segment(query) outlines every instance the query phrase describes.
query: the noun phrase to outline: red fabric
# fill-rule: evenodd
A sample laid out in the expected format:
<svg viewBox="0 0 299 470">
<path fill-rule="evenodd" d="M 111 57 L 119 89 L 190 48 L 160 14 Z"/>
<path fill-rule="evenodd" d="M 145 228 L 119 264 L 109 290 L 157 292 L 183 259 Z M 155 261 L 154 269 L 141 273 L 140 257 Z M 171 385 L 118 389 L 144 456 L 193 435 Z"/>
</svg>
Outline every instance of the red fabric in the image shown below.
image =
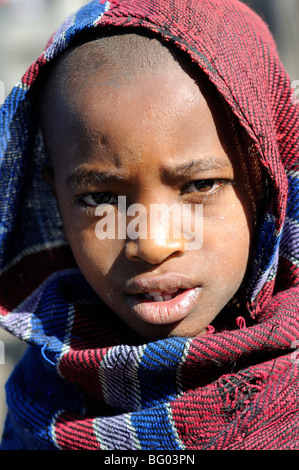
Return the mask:
<svg viewBox="0 0 299 470">
<path fill-rule="evenodd" d="M 88 5 L 69 22 L 67 28 L 53 37 L 42 57 L 29 70 L 23 79 L 24 96 L 14 92 L 6 108 L 5 122 L 7 151 L 3 157 L 8 169 L 12 154 L 18 163 L 26 163 L 19 168 L 31 168 L 33 153 L 30 145 L 35 135 L 23 147 L 14 132 L 12 138 L 8 130 L 22 123 L 30 136 L 35 121 L 34 108 L 27 113 L 28 122 L 23 120 L 23 106 L 30 108 L 34 94 L 25 93 L 24 88 L 31 88 L 44 66 L 76 41 L 82 31 L 100 34 L 101 28 L 142 28 L 185 51 L 215 86 L 253 145 L 269 181 L 269 192 L 262 209 L 263 216 L 255 240 L 254 259 L 246 291 L 248 311 L 240 312 L 231 329 L 211 332 L 200 338 L 169 338 L 146 345 L 132 344 L 111 313 L 101 306 L 104 319 L 111 314 L 112 325 L 96 323 L 88 303 L 81 302 L 91 295 L 81 278 L 67 272 L 50 279 L 38 293 L 38 302 L 27 302 L 26 307 L 34 304 L 32 311 L 22 310 L 21 300 L 15 289 L 2 293 L 3 326 L 34 346 L 18 368 L 8 386 L 10 416 L 4 435 L 2 448 L 11 448 L 19 442 L 20 448 L 48 449 L 299 449 L 299 360 L 296 348 L 299 339 L 299 111 L 292 92 L 290 81 L 279 59 L 273 38 L 263 21 L 242 3 L 235 0 L 123 0 L 109 3 L 95 1 Z M 49 270 L 32 268 L 31 281 L 24 284 L 32 289 L 44 281 L 47 274 L 63 271 L 62 265 L 51 264 Z M 9 180 L 16 193 L 21 180 L 24 188 L 32 176 L 24 172 L 9 177 L 3 169 L 4 182 Z M 14 268 L 22 274 L 26 260 L 21 258 L 15 268 L 8 267 L 3 260 L 1 280 L 6 287 Z M 12 227 L 9 237 L 23 246 Z M 18 305 L 18 313 L 7 310 Z M 23 296 L 31 299 L 26 287 Z M 41 347 L 43 361 L 36 351 Z M 38 255 L 30 259 L 38 263 Z M 43 152 L 36 154 L 38 162 Z"/>
</svg>

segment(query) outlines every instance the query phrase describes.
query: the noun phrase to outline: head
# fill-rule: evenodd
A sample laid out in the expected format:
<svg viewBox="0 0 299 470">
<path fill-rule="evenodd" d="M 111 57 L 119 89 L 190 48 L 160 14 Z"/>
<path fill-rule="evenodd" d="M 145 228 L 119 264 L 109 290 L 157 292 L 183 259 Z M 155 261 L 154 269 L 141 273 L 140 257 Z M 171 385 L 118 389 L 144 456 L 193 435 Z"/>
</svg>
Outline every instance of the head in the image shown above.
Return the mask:
<svg viewBox="0 0 299 470">
<path fill-rule="evenodd" d="M 133 34 L 98 38 L 82 44 L 63 54 L 52 70 L 44 90 L 41 119 L 44 138 L 51 162 L 51 168 L 45 169 L 45 176 L 55 195 L 63 222 L 66 236 L 78 265 L 87 281 L 100 298 L 134 331 L 148 339 L 160 338 L 174 335 L 195 337 L 203 334 L 240 289 L 249 265 L 255 217 L 253 200 L 250 193 L 241 150 L 236 143 L 221 102 L 204 78 L 178 55 L 155 39 Z M 172 212 L 166 224 L 164 217 L 151 217 L 156 204 L 179 208 L 180 235 L 171 230 Z M 202 242 L 197 246 L 189 244 L 184 231 L 183 208 L 188 208 L 190 227 L 199 230 L 198 218 L 201 213 Z M 99 228 L 108 235 L 99 236 Z"/>
</svg>

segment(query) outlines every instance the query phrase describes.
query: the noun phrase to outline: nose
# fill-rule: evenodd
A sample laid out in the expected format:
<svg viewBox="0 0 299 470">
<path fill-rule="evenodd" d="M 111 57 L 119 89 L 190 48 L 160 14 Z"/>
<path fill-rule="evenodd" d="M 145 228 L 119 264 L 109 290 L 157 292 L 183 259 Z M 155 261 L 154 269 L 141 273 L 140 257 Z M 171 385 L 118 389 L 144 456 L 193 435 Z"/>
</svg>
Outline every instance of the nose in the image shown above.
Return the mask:
<svg viewBox="0 0 299 470">
<path fill-rule="evenodd" d="M 139 236 L 134 239 L 127 238 L 125 249 L 126 258 L 134 262 L 140 262 L 144 261 L 151 264 L 159 264 L 173 256 L 179 256 L 183 254 L 185 250 L 185 244 L 186 242 L 182 235 L 180 237 L 176 232 L 176 238 L 174 238 L 169 221 L 165 224 L 165 219 L 157 221 L 158 220 L 153 221 L 149 215 L 147 215 L 147 229 L 142 236 Z"/>
<path fill-rule="evenodd" d="M 140 262 L 145 261 L 151 264 L 159 264 L 174 255 L 181 255 L 184 251 L 184 242 L 179 241 L 161 240 L 147 240 L 139 239 L 137 240 L 132 240 L 127 242 L 125 250 L 126 250 L 126 257 L 131 261 L 136 262 Z"/>
</svg>

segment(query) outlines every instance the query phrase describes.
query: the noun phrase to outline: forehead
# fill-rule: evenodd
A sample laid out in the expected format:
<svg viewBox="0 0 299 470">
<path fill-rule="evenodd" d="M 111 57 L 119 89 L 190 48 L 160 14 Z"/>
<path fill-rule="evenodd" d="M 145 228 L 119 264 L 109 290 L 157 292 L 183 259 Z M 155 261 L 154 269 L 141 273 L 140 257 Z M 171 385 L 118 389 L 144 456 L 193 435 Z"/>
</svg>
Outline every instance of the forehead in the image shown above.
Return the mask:
<svg viewBox="0 0 299 470">
<path fill-rule="evenodd" d="M 182 126 L 187 118 L 189 126 L 199 117 L 204 121 L 208 113 L 208 106 L 196 83 L 182 70 L 177 67 L 158 67 L 153 70 L 146 71 L 140 76 L 129 79 L 117 76 L 113 70 L 105 74 L 105 78 L 101 77 L 101 73 L 87 80 L 80 90 L 75 89 L 65 101 L 60 109 L 72 114 L 73 122 L 79 121 L 80 129 L 91 131 L 102 131 L 106 129 L 113 130 L 113 127 L 123 125 L 126 129 L 130 126 L 139 131 L 146 130 L 153 133 L 167 132 L 176 124 Z"/>
<path fill-rule="evenodd" d="M 183 72 L 189 76 L 193 72 L 190 59 L 185 54 L 173 48 L 170 49 L 156 39 L 129 33 L 119 36 L 105 37 L 84 43 L 64 53 L 54 65 L 45 83 L 41 107 L 42 115 L 46 116 L 60 111 L 62 104 L 74 104 L 74 100 L 84 89 L 84 93 L 92 92 L 92 88 L 103 88 L 109 86 L 110 92 L 115 91 L 122 85 L 128 85 L 138 79 L 142 80 L 160 70 L 161 85 L 163 82 L 163 72 L 172 71 L 181 72 L 180 82 L 183 78 Z M 179 89 L 179 81 L 176 88 Z"/>
<path fill-rule="evenodd" d="M 110 81 L 113 74 L 115 87 L 120 77 L 128 79 L 135 77 L 144 71 L 148 71 L 162 65 L 172 66 L 179 58 L 180 62 L 186 60 L 187 55 L 181 56 L 179 52 L 174 49 L 171 50 L 156 39 L 147 37 L 137 34 L 131 33 L 105 37 L 88 41 L 74 47 L 62 54 L 54 64 L 46 81 L 46 99 L 48 94 L 58 88 L 64 93 L 68 93 L 69 88 L 75 88 L 79 89 L 96 76 L 99 84 L 105 84 L 107 75 Z"/>
<path fill-rule="evenodd" d="M 65 160 L 66 156 L 71 154 L 74 161 L 81 147 L 80 158 L 90 159 L 95 151 L 92 147 L 95 143 L 98 151 L 99 140 L 105 149 L 112 143 L 122 145 L 121 153 L 126 148 L 130 154 L 130 144 L 134 143 L 133 153 L 148 145 L 154 145 L 163 152 L 162 140 L 168 135 L 172 137 L 172 145 L 176 145 L 176 152 L 183 155 L 185 148 L 201 144 L 201 148 L 204 153 L 209 154 L 214 151 L 216 142 L 219 152 L 223 153 L 222 144 L 229 154 L 230 136 L 219 100 L 214 90 L 210 91 L 210 84 L 185 63 L 185 59 L 180 60 L 158 41 L 152 42 L 147 38 L 129 36 L 122 45 L 123 36 L 116 41 L 109 39 L 102 49 L 103 39 L 77 47 L 62 57 L 54 69 L 47 84 L 42 107 L 42 124 L 44 137 L 51 159 Z M 113 149 L 115 154 L 119 151 L 119 147 Z M 122 56 L 120 51 L 125 49 L 126 53 Z M 117 127 L 117 140 L 114 132 Z"/>
<path fill-rule="evenodd" d="M 52 70 L 44 88 L 41 110 L 42 120 L 48 125 L 57 121 L 57 117 L 65 111 L 71 114 L 78 113 L 77 107 L 80 106 L 80 112 L 86 108 L 87 100 L 94 101 L 94 105 L 109 94 L 109 100 L 114 100 L 114 104 L 124 90 L 128 101 L 130 97 L 137 97 L 137 93 L 142 96 L 143 106 L 148 107 L 161 92 L 173 102 L 165 102 L 166 107 L 176 106 L 184 93 L 187 101 L 193 99 L 185 86 L 187 82 L 193 85 L 192 95 L 199 95 L 199 85 L 202 91 L 204 87 L 202 81 L 195 83 L 194 75 L 185 57 L 178 53 L 175 55 L 158 41 L 136 35 L 128 35 L 102 39 L 84 44 L 62 55 Z M 137 87 L 138 82 L 143 86 Z M 111 108 L 111 117 L 114 112 Z"/>
<path fill-rule="evenodd" d="M 141 76 L 130 79 L 119 79 L 115 86 L 113 71 L 106 74 L 106 82 L 99 85 L 101 78 L 94 75 L 80 88 L 61 102 L 54 121 L 49 125 L 52 129 L 51 149 L 65 160 L 67 154 L 72 156 L 72 161 L 86 159 L 107 160 L 112 163 L 112 156 L 115 163 L 122 157 L 126 158 L 133 157 L 137 164 L 137 156 L 156 154 L 161 156 L 160 160 L 175 157 L 182 158 L 188 155 L 193 158 L 202 154 L 223 154 L 217 128 L 208 105 L 197 84 L 182 69 L 174 67 L 166 68 L 158 67 L 145 73 Z"/>
</svg>

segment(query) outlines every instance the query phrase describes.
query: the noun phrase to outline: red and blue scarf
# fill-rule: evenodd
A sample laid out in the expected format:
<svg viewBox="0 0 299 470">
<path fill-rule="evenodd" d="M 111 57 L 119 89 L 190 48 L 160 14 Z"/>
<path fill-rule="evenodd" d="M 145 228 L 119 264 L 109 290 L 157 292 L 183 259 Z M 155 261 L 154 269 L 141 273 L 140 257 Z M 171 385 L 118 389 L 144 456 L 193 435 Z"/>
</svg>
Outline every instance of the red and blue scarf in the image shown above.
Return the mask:
<svg viewBox="0 0 299 470">
<path fill-rule="evenodd" d="M 182 450 L 299 449 L 299 354 L 296 349 L 299 344 L 299 151 L 299 112 L 289 78 L 280 62 L 273 39 L 263 21 L 243 4 L 235 0 L 117 0 L 109 1 L 93 1 L 71 16 L 53 36 L 42 54 L 15 87 L 1 109 L 0 174 L 0 326 L 28 344 L 25 355 L 15 369 L 6 386 L 8 413 L 0 449 L 29 450 L 85 449 L 98 450 Z M 184 50 L 213 83 L 252 142 L 269 181 L 268 193 L 256 238 L 254 259 L 246 289 L 247 309 L 230 329 L 212 332 L 200 338 L 170 338 L 141 345 L 92 291 L 78 270 L 64 236 L 60 217 L 53 196 L 41 177 L 41 170 L 48 163 L 38 122 L 36 84 L 51 62 L 84 35 L 107 28 L 141 28 Z M 252 320 L 246 324 L 246 314 Z"/>
</svg>

